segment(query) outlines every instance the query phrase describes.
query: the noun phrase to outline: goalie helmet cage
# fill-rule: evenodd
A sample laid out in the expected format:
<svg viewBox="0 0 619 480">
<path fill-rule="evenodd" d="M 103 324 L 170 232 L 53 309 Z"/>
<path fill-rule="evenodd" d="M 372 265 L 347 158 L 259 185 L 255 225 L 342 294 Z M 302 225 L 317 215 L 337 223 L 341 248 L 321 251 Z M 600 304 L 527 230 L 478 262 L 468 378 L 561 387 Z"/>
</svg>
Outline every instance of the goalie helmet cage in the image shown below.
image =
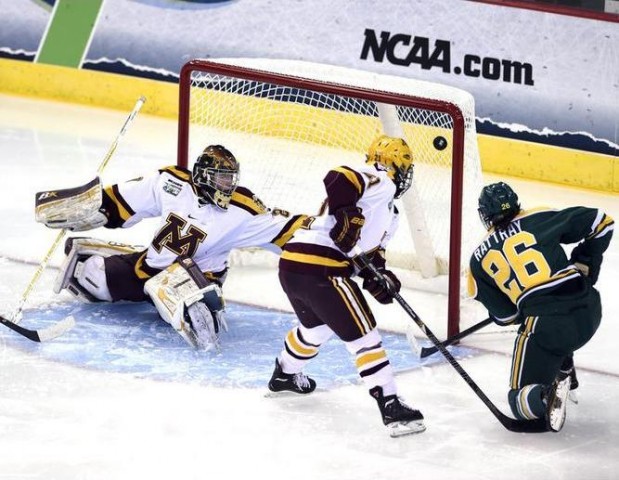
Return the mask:
<svg viewBox="0 0 619 480">
<path fill-rule="evenodd" d="M 363 164 L 367 148 L 376 136 L 384 133 L 405 138 L 414 153 L 415 171 L 413 188 L 403 196 L 404 209 L 398 233 L 388 246 L 388 263 L 406 277 L 408 271 L 421 271 L 423 278 L 448 273 L 447 335 L 459 332 L 462 277 L 466 271 L 462 249 L 468 254 L 480 237 L 474 230 L 481 228 L 477 215 L 476 197 L 481 187 L 481 171 L 475 129 L 474 101 L 471 95 L 461 90 L 427 82 L 308 62 L 259 59 L 190 60 L 181 70 L 179 88 L 178 165 L 185 168 L 208 144 L 222 144 L 240 159 L 242 184 L 251 188 L 268 206 L 282 208 L 295 213 L 316 213 L 324 195 L 322 180 L 328 169 L 343 164 Z M 468 235 L 463 245 L 463 225 Z"/>
</svg>

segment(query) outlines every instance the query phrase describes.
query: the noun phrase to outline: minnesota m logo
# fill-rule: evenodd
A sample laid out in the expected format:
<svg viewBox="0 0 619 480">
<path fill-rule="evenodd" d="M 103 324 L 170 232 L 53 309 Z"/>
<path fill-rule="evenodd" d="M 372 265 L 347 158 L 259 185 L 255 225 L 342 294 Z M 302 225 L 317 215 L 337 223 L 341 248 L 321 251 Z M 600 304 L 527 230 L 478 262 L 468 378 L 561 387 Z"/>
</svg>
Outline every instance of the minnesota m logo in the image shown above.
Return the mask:
<svg viewBox="0 0 619 480">
<path fill-rule="evenodd" d="M 206 238 L 207 234 L 191 224 L 185 235 L 181 233 L 187 222 L 177 215 L 170 213 L 166 219 L 166 223 L 155 237 L 152 243 L 153 247 L 159 254 L 164 247 L 171 251 L 177 255 L 182 255 L 193 256 L 197 249 L 199 244 Z"/>
</svg>

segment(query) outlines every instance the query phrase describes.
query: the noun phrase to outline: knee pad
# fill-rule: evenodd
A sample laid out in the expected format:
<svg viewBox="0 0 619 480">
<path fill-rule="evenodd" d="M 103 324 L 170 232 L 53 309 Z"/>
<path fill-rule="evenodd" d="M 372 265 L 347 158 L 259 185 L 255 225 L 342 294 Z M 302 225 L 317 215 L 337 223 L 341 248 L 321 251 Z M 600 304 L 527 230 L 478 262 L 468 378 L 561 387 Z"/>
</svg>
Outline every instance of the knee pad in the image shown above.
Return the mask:
<svg viewBox="0 0 619 480">
<path fill-rule="evenodd" d="M 78 261 L 76 264 L 73 277 L 76 282 L 71 282 L 67 289 L 79 298 L 84 299 L 90 302 L 95 301 L 112 301 L 112 297 L 108 288 L 105 270 L 104 258 L 98 255 L 93 255 L 82 261 Z M 74 290 L 80 291 L 76 294 Z"/>
</svg>

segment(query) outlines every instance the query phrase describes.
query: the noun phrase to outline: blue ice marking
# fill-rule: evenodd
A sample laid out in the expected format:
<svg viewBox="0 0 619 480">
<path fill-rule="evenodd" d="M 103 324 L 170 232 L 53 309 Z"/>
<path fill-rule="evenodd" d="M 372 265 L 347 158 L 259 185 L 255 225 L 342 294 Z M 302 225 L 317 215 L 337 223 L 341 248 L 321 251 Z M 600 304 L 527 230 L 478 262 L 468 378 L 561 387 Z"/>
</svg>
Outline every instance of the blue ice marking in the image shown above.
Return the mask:
<svg viewBox="0 0 619 480">
<path fill-rule="evenodd" d="M 233 303 L 227 303 L 227 319 L 230 330 L 221 335 L 221 351 L 202 352 L 193 350 L 172 328 L 159 318 L 153 306 L 147 303 L 120 302 L 112 304 L 61 303 L 49 308 L 26 311 L 21 324 L 29 328 L 44 328 L 70 315 L 74 315 L 77 325 L 67 333 L 47 343 L 34 343 L 7 330 L 0 334 L 5 344 L 36 353 L 44 358 L 95 370 L 128 374 L 141 378 L 227 387 L 264 388 L 273 370 L 274 359 L 282 348 L 285 335 L 296 323 L 296 317 L 292 314 Z M 308 364 L 305 373 L 315 378 L 321 388 L 329 389 L 360 382 L 352 357 L 340 340 L 335 337 L 321 347 L 319 355 Z M 384 345 L 395 373 L 442 361 L 441 355 L 435 355 L 421 362 L 412 351 L 404 335 L 382 332 Z M 465 355 L 473 351 L 459 346 L 451 351 L 456 355 Z"/>
</svg>

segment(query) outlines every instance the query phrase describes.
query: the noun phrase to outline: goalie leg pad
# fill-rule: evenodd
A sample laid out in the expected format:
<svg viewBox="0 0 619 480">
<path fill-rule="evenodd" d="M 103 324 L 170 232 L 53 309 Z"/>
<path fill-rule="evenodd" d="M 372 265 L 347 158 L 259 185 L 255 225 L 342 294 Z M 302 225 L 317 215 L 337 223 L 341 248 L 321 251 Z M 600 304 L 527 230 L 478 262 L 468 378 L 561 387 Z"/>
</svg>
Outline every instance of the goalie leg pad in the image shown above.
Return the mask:
<svg viewBox="0 0 619 480">
<path fill-rule="evenodd" d="M 183 265 L 175 263 L 152 278 L 145 283 L 144 291 L 152 300 L 160 316 L 175 329 L 188 344 L 199 349 L 208 349 L 219 345 L 219 333 L 227 328 L 223 315 L 224 305 L 221 289 L 217 284 L 207 284 L 207 280 L 201 288 Z"/>
<path fill-rule="evenodd" d="M 75 272 L 78 261 L 84 262 L 90 256 L 95 255 L 104 258 L 117 254 L 133 253 L 139 251 L 139 247 L 85 237 L 71 237 L 66 240 L 65 245 L 65 251 L 66 257 L 56 278 L 53 289 L 56 294 L 65 288 L 75 295 L 78 296 L 68 285 L 75 282 Z"/>
<path fill-rule="evenodd" d="M 74 278 L 81 287 L 96 300 L 111 302 L 112 297 L 108 288 L 104 261 L 104 257 L 97 255 L 89 256 L 84 262 L 77 262 L 74 274 Z"/>
</svg>

